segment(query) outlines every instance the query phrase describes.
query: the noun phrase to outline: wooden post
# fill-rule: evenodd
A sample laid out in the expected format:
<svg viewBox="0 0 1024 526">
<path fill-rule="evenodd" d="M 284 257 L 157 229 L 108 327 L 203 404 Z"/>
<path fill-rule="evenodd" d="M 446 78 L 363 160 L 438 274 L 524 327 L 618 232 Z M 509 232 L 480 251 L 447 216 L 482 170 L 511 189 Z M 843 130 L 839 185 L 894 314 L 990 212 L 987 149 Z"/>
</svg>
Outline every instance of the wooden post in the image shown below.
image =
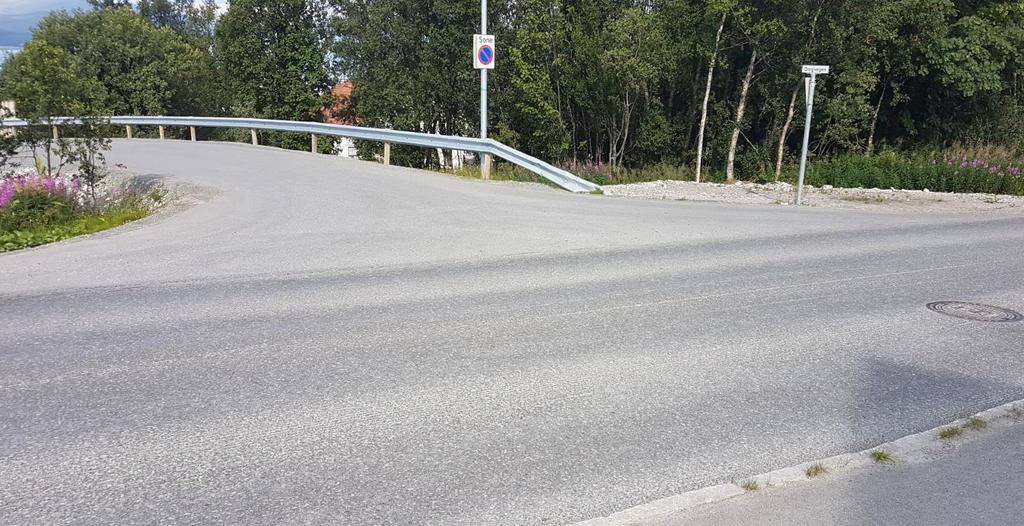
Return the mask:
<svg viewBox="0 0 1024 526">
<path fill-rule="evenodd" d="M 490 154 L 483 154 L 481 162 L 481 175 L 482 179 L 489 180 L 491 175 L 492 157 Z"/>
<path fill-rule="evenodd" d="M 59 132 L 57 126 L 52 126 L 52 133 L 53 139 L 59 139 Z"/>
<path fill-rule="evenodd" d="M 159 131 L 159 137 L 161 140 L 165 139 L 165 129 L 162 125 L 158 127 Z"/>
<path fill-rule="evenodd" d="M 318 151 L 317 145 L 318 139 L 316 134 L 311 134 L 311 152 L 313 153 L 317 153 Z"/>
<path fill-rule="evenodd" d="M 130 125 L 126 125 L 126 138 L 128 139 L 132 139 L 133 137 L 133 133 L 132 126 Z"/>
<path fill-rule="evenodd" d="M 384 150 L 383 159 L 384 165 L 390 165 L 390 153 L 391 147 L 390 143 L 386 142 L 384 144 Z"/>
<path fill-rule="evenodd" d="M 192 142 L 196 142 L 196 130 L 195 126 L 190 126 L 190 132 L 191 140 Z"/>
<path fill-rule="evenodd" d="M 251 137 L 251 144 L 253 145 L 257 145 L 259 144 L 258 137 L 257 133 L 255 129 L 250 129 Z"/>
</svg>

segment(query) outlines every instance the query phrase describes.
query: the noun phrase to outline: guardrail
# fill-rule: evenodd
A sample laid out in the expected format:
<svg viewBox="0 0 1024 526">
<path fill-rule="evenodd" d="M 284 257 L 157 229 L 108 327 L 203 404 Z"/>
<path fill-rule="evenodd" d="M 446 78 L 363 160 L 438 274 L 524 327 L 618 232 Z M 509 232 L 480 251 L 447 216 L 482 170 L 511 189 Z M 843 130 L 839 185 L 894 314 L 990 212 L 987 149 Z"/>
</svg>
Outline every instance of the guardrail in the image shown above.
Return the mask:
<svg viewBox="0 0 1024 526">
<path fill-rule="evenodd" d="M 312 147 L 315 151 L 317 135 L 351 138 L 385 143 L 384 163 L 389 163 L 390 143 L 425 147 L 477 152 L 481 154 L 492 155 L 524 168 L 571 192 L 591 192 L 597 190 L 599 186 L 543 161 L 491 139 L 448 136 L 414 132 L 312 122 L 241 118 L 170 116 L 114 116 L 108 118 L 110 124 L 126 126 L 126 134 L 130 139 L 132 135 L 131 126 L 156 126 L 160 128 L 160 137 L 164 138 L 164 126 L 190 127 L 192 141 L 196 140 L 195 128 L 199 127 L 232 128 L 271 130 L 311 134 Z M 47 123 L 54 125 L 54 135 L 58 133 L 57 126 L 78 124 L 75 118 L 56 118 Z M 18 127 L 32 125 L 21 119 L 7 119 L 2 122 L 2 127 Z M 252 143 L 256 143 L 255 130 Z"/>
</svg>

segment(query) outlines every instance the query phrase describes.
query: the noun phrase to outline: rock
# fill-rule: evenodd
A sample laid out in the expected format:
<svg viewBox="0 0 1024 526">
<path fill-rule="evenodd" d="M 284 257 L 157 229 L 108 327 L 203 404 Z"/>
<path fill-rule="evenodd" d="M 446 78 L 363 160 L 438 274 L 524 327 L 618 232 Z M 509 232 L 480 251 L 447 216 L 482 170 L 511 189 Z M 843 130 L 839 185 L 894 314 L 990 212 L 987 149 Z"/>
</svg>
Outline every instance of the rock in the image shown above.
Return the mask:
<svg viewBox="0 0 1024 526">
<path fill-rule="evenodd" d="M 930 192 L 928 188 L 924 188 L 923 191 L 924 193 L 928 193 Z"/>
<path fill-rule="evenodd" d="M 831 185 L 827 185 L 827 184 L 822 186 L 822 190 L 832 190 L 833 188 L 833 186 Z"/>
</svg>

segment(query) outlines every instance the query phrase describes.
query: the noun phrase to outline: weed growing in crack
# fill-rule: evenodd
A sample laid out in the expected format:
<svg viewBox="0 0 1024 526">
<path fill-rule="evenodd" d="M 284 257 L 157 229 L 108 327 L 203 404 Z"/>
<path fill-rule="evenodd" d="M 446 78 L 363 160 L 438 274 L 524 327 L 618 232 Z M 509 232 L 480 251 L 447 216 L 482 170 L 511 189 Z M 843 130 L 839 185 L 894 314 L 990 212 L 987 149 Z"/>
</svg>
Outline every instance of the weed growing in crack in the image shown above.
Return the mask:
<svg viewBox="0 0 1024 526">
<path fill-rule="evenodd" d="M 746 491 L 750 492 L 759 490 L 760 488 L 759 484 L 753 480 L 748 480 L 741 483 L 740 487 Z"/>
<path fill-rule="evenodd" d="M 887 452 L 883 450 L 875 450 L 870 453 L 871 458 L 878 463 L 893 463 L 894 461 L 891 455 Z"/>
<path fill-rule="evenodd" d="M 974 431 L 979 431 L 984 429 L 988 426 L 987 422 L 979 418 L 971 418 L 968 422 L 963 425 L 963 428 Z"/>
<path fill-rule="evenodd" d="M 942 429 L 938 435 L 940 439 L 951 439 L 960 437 L 963 433 L 962 428 L 950 426 Z"/>
<path fill-rule="evenodd" d="M 829 471 L 825 466 L 820 463 L 816 463 L 807 468 L 805 473 L 808 478 L 814 478 L 825 474 Z"/>
</svg>

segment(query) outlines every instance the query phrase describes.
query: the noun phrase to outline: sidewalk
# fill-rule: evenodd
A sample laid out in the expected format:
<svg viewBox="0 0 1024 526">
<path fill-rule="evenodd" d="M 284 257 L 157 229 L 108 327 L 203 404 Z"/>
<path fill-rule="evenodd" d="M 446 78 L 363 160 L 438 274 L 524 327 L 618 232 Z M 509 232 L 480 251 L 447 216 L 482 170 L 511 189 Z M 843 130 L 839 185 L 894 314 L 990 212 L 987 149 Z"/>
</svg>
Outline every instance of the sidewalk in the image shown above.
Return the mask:
<svg viewBox="0 0 1024 526">
<path fill-rule="evenodd" d="M 824 475 L 821 479 L 783 487 L 763 489 L 720 502 L 680 512 L 644 523 L 651 526 L 706 525 L 929 525 L 1007 525 L 1024 524 L 1024 422 L 1011 425 L 992 428 L 963 441 L 956 450 L 921 463 L 899 463 Z"/>
</svg>

